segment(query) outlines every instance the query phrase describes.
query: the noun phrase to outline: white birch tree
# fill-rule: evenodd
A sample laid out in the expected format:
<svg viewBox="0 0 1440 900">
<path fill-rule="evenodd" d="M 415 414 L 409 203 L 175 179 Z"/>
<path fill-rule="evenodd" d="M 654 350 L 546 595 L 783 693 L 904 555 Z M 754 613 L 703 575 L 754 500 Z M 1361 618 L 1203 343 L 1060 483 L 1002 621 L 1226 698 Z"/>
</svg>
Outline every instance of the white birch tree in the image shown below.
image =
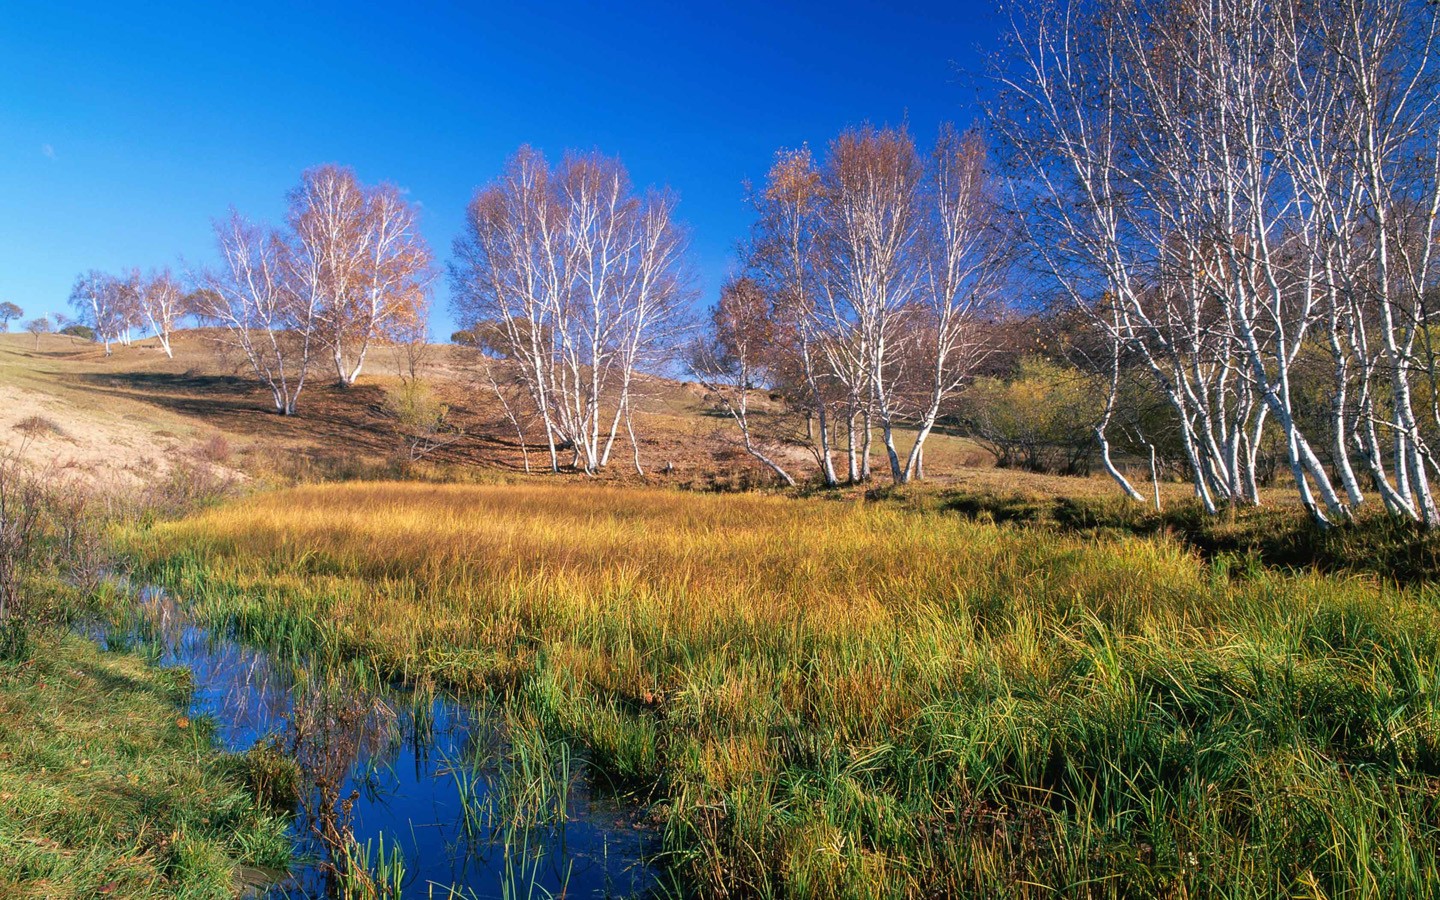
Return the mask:
<svg viewBox="0 0 1440 900">
<path fill-rule="evenodd" d="M 766 361 L 775 358 L 776 343 L 769 302 L 760 286 L 751 278 L 730 280 L 722 287 L 720 299 L 713 311 L 710 334 L 696 341 L 691 350 L 691 368 L 701 385 L 717 397 L 740 431 L 742 446 L 749 455 L 769 469 L 787 486 L 795 486 L 796 480 L 776 458 L 776 452 L 763 446 L 752 425 L 750 396 L 757 391 L 770 389 L 776 386 Z"/>
<path fill-rule="evenodd" d="M 289 197 L 287 220 L 295 246 L 287 258 L 293 270 L 289 276 L 298 290 L 309 293 L 318 314 L 318 337 L 330 355 L 338 383 L 349 387 L 358 379 L 373 344 L 390 334 L 403 332 L 424 319 L 432 273 L 432 255 L 419 231 L 416 210 L 394 185 L 367 186 L 360 183 L 352 169 L 327 164 L 306 171 Z"/>
<path fill-rule="evenodd" d="M 171 334 L 179 320 L 186 314 L 185 293 L 180 283 L 167 267 L 136 280 L 138 304 L 141 314 L 160 344 L 161 348 L 168 358 L 173 358 Z"/>
<path fill-rule="evenodd" d="M 102 344 L 106 356 L 112 355 L 112 344 L 119 340 L 120 335 L 127 326 L 124 308 L 123 286 L 118 278 L 93 269 L 78 275 L 68 300 L 76 310 L 78 318 L 93 329 L 96 341 Z"/>
<path fill-rule="evenodd" d="M 222 327 L 226 336 L 226 343 L 243 355 L 251 369 L 271 393 L 275 411 L 284 416 L 294 415 L 318 346 L 319 295 L 298 289 L 287 279 L 294 266 L 287 259 L 290 250 L 282 233 L 253 225 L 232 211 L 229 217 L 214 224 L 221 265 L 200 275 L 200 288 L 194 294 L 197 315 Z"/>
</svg>

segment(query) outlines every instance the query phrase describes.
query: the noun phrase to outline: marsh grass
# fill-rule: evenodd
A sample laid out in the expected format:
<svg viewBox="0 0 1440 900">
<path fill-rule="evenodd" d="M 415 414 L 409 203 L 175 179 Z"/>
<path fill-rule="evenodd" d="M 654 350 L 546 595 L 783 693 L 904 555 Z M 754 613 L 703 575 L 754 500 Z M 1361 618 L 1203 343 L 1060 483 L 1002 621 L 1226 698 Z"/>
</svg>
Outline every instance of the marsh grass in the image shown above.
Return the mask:
<svg viewBox="0 0 1440 900">
<path fill-rule="evenodd" d="M 130 531 L 126 547 L 146 574 L 251 640 L 350 662 L 375 675 L 494 694 L 538 736 L 534 755 L 573 745 L 591 768 L 650 803 L 663 824 L 667 861 L 693 891 L 712 896 L 860 897 L 985 896 L 1426 896 L 1440 890 L 1440 633 L 1432 587 L 1394 588 L 1369 577 L 1283 572 L 1218 556 L 1209 561 L 1170 536 L 1097 538 L 968 520 L 942 509 L 745 495 L 717 496 L 583 486 L 450 486 L 383 483 L 317 486 L 254 497 L 171 524 Z"/>
<path fill-rule="evenodd" d="M 567 740 L 549 735 L 531 713 L 517 710 L 500 710 L 496 718 L 503 723 L 504 745 L 487 746 L 481 741 L 462 759 L 451 761 L 447 766 L 456 784 L 462 806 L 462 823 L 469 840 L 476 841 L 505 833 L 507 829 L 547 829 L 561 832 L 570 815 L 573 786 L 579 774 Z"/>
<path fill-rule="evenodd" d="M 407 879 L 403 855 L 398 844 L 392 843 L 388 850 L 382 833 L 373 841 L 367 840 L 363 845 L 350 836 L 343 850 L 344 859 L 340 866 L 341 875 L 338 879 L 338 900 L 400 900 Z"/>
</svg>

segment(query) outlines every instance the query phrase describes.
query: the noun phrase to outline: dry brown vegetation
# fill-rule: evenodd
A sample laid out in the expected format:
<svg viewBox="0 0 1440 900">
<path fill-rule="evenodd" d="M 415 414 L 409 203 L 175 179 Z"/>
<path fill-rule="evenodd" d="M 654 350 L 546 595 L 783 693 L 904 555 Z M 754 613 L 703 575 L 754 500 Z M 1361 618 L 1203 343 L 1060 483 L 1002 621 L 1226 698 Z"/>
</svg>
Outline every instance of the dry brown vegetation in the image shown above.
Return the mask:
<svg viewBox="0 0 1440 900">
<path fill-rule="evenodd" d="M 475 360 L 476 350 L 449 345 L 429 347 L 421 376 L 445 404 L 464 437 L 435 451 L 419 467 L 401 465 L 404 448 L 386 404 L 386 388 L 399 383 L 400 360 L 387 349 L 373 357 L 374 364 L 351 388 L 320 380 L 308 384 L 298 416 L 286 417 L 273 414 L 268 393 L 243 367 L 243 360 L 222 358 L 214 333 L 198 328 L 173 335 L 174 358 L 166 358 L 154 338 L 115 348 L 108 358 L 100 345 L 67 336 L 43 335 L 38 351 L 29 335 L 0 335 L 0 445 L 15 446 L 28 441 L 31 458 L 65 467 L 99 471 L 138 481 L 168 470 L 180 460 L 199 458 L 247 476 L 284 481 L 396 472 L 400 468 L 442 471 L 451 477 L 522 472 L 522 458 L 513 429 Z M 768 473 L 745 454 L 730 420 L 696 383 L 644 376 L 635 389 L 641 452 L 652 481 L 691 487 L 731 489 L 771 483 Z M 927 453 L 927 476 L 944 482 L 991 468 L 993 456 L 970 440 L 939 433 Z M 602 478 L 634 479 L 632 468 L 617 461 Z M 1017 473 L 989 473 L 1019 484 L 1029 479 Z"/>
</svg>

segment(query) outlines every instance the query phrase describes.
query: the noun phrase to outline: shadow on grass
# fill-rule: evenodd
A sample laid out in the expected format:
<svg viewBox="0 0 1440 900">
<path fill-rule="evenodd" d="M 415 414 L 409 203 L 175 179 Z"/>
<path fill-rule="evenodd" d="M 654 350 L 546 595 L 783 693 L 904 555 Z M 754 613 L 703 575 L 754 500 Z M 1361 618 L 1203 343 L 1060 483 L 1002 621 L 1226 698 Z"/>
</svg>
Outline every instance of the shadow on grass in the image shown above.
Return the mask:
<svg viewBox="0 0 1440 900">
<path fill-rule="evenodd" d="M 152 677 L 143 680 L 131 676 L 114 668 L 88 662 L 77 667 L 77 671 L 93 681 L 105 694 L 122 695 L 147 694 L 167 704 L 177 705 L 182 704 L 188 699 L 189 690 L 185 676 L 166 677 L 169 673 L 152 673 Z"/>
<path fill-rule="evenodd" d="M 477 412 L 463 400 L 451 403 L 451 412 L 468 427 L 464 438 L 417 461 L 405 462 L 405 443 L 391 414 L 386 411 L 385 388 L 369 382 L 347 387 L 312 372 L 304 387 L 295 416 L 281 416 L 274 411 L 269 392 L 252 378 L 236 375 L 148 372 L 88 373 L 76 377 L 93 393 L 139 402 L 180 415 L 229 433 L 256 439 L 266 467 L 285 478 L 302 481 L 421 477 L 427 480 L 464 480 L 464 468 L 479 466 L 503 472 L 523 472 L 518 444 L 477 421 Z M 532 464 L 542 464 L 543 447 L 531 446 Z"/>
<path fill-rule="evenodd" d="M 265 393 L 254 380 L 232 375 L 213 375 L 192 373 L 136 372 L 82 374 L 76 377 L 96 392 L 148 403 L 174 412 L 201 418 L 255 414 L 271 420 L 282 418 L 273 413 Z M 315 389 L 307 385 L 308 392 Z"/>
<path fill-rule="evenodd" d="M 1175 504 L 1162 512 L 1118 498 L 1041 497 L 945 491 L 931 501 L 936 508 L 972 519 L 1097 537 L 1168 536 L 1193 548 L 1204 558 L 1238 557 L 1273 567 L 1316 570 L 1334 573 L 1366 573 L 1401 585 L 1423 582 L 1440 577 L 1440 535 L 1376 511 L 1364 511 L 1352 522 L 1321 530 L 1299 508 L 1225 508 L 1216 516 L 1207 515 L 1196 501 Z"/>
</svg>

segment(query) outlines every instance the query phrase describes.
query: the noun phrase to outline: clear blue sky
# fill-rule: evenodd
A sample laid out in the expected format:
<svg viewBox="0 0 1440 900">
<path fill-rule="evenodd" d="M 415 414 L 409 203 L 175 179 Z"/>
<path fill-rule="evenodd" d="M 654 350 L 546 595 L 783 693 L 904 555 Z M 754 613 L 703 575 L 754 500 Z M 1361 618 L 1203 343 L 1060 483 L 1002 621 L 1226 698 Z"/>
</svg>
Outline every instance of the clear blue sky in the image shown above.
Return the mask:
<svg viewBox="0 0 1440 900">
<path fill-rule="evenodd" d="M 447 259 L 468 199 L 521 143 L 531 143 L 554 157 L 570 146 L 621 155 L 637 184 L 668 184 L 679 193 L 705 304 L 712 300 L 750 223 L 741 183 L 762 177 L 777 148 L 823 144 L 847 124 L 908 122 L 918 139 L 929 140 L 942 119 L 967 125 L 974 117 L 974 86 L 964 77 L 995 44 L 1000 27 L 989 2 L 924 3 L 902 8 L 881 3 L 577 4 L 203 4 L 47 3 L 7 0 L 0 22 L 0 295 L 33 315 L 63 310 L 70 283 L 81 269 L 209 262 L 212 256 L 210 222 L 232 204 L 251 217 L 274 220 L 303 168 L 328 161 L 354 166 L 364 181 L 394 181 L 423 206 L 423 230 L 440 260 Z M 437 283 L 433 332 L 443 339 L 450 330 L 444 279 Z"/>
</svg>

